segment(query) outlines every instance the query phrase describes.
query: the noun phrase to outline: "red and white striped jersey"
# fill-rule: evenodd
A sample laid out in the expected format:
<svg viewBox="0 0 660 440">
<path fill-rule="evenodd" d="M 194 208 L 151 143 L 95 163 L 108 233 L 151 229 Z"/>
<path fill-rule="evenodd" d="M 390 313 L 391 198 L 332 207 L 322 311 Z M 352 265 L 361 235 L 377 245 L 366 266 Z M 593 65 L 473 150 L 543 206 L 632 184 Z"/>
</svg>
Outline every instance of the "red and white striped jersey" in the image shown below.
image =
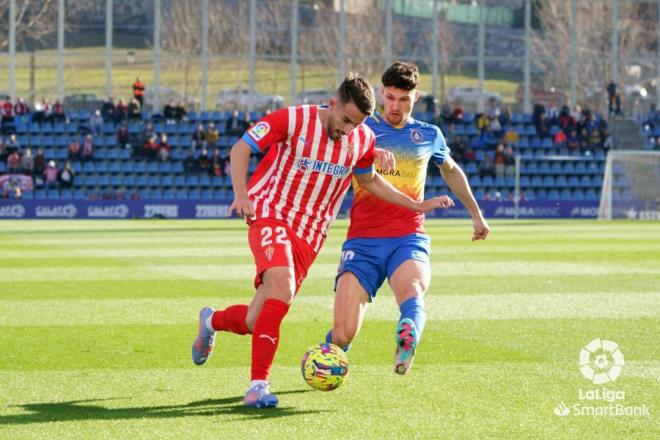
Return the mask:
<svg viewBox="0 0 660 440">
<path fill-rule="evenodd" d="M 319 107 L 305 105 L 280 109 L 264 117 L 244 134 L 242 138 L 255 152 L 267 152 L 248 183 L 248 194 L 255 207 L 255 219 L 268 218 L 285 221 L 297 235 L 308 243 L 315 252 L 319 251 L 327 234 L 328 227 L 335 216 L 349 187 L 353 173 L 371 172 L 373 168 L 375 137 L 372 131 L 362 124 L 337 141 L 332 141 L 326 133 L 318 116 Z"/>
</svg>

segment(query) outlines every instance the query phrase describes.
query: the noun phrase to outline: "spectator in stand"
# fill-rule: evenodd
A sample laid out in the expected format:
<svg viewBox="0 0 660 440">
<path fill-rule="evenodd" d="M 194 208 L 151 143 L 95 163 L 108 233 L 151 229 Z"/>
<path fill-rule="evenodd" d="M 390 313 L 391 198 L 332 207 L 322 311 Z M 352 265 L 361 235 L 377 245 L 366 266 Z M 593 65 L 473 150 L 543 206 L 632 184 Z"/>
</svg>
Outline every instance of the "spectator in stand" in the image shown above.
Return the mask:
<svg viewBox="0 0 660 440">
<path fill-rule="evenodd" d="M 6 146 L 2 137 L 0 135 L 0 161 L 6 161 L 7 154 L 6 150 Z"/>
<path fill-rule="evenodd" d="M 125 122 L 120 124 L 116 131 L 117 143 L 120 148 L 130 148 L 129 142 L 130 138 L 128 128 Z"/>
<path fill-rule="evenodd" d="M 15 105 L 14 106 L 14 114 L 18 116 L 27 115 L 30 113 L 30 109 L 28 105 L 24 102 L 23 98 L 19 97 Z"/>
<path fill-rule="evenodd" d="M 63 105 L 62 104 L 59 100 L 55 100 L 55 101 L 52 107 L 52 121 L 56 123 L 58 122 L 62 122 L 62 123 L 66 122 L 66 117 Z"/>
<path fill-rule="evenodd" d="M 120 123 L 126 120 L 128 112 L 128 108 L 126 104 L 122 98 L 120 98 L 117 103 L 115 107 L 115 121 L 116 123 Z"/>
<path fill-rule="evenodd" d="M 486 113 L 481 113 L 483 114 L 478 115 L 476 123 L 477 130 L 478 129 L 483 135 L 489 127 L 490 125 L 490 119 Z"/>
<path fill-rule="evenodd" d="M 567 137 L 567 146 L 570 152 L 577 150 L 579 150 L 580 146 L 580 139 L 575 128 L 573 128 Z"/>
<path fill-rule="evenodd" d="M 19 143 L 15 134 L 11 134 L 8 141 L 7 142 L 5 148 L 5 154 L 8 155 L 12 153 L 12 152 L 16 152 L 20 154 L 21 146 Z"/>
<path fill-rule="evenodd" d="M 16 151 L 12 151 L 8 155 L 6 163 L 7 167 L 7 171 L 9 174 L 18 173 L 21 171 L 21 158 L 20 154 Z"/>
<path fill-rule="evenodd" d="M 45 171 L 44 170 L 45 184 L 46 188 L 57 187 L 58 185 L 58 177 L 59 173 L 56 164 L 53 160 L 50 160 L 47 165 Z"/>
<path fill-rule="evenodd" d="M 52 106 L 49 102 L 45 97 L 42 101 L 41 108 L 42 108 L 43 116 L 42 122 L 52 122 L 53 118 L 53 110 Z"/>
<path fill-rule="evenodd" d="M 570 115 L 573 120 L 576 124 L 582 119 L 583 115 L 580 105 L 575 105 L 573 109 L 570 113 Z"/>
<path fill-rule="evenodd" d="M 177 112 L 176 105 L 174 100 L 171 100 L 169 103 L 164 106 L 163 111 L 163 117 L 165 120 L 166 124 L 173 124 L 176 122 Z"/>
<path fill-rule="evenodd" d="M 510 107 L 506 107 L 499 117 L 500 124 L 503 126 L 507 125 L 511 120 L 512 116 L 512 111 Z"/>
<path fill-rule="evenodd" d="M 476 159 L 476 154 L 473 148 L 469 147 L 468 147 L 463 155 L 463 159 L 466 161 L 475 161 Z"/>
<path fill-rule="evenodd" d="M 563 129 L 560 128 L 556 133 L 553 138 L 553 143 L 555 147 L 562 147 L 566 145 L 568 139 Z"/>
<path fill-rule="evenodd" d="M 129 103 L 127 107 L 127 116 L 130 122 L 131 121 L 137 121 L 141 119 L 141 113 L 138 101 L 134 98 L 132 98 Z"/>
<path fill-rule="evenodd" d="M 494 162 L 495 172 L 496 177 L 500 178 L 504 178 L 505 174 L 506 160 L 505 149 L 504 145 L 501 143 L 497 145 L 493 162 Z"/>
<path fill-rule="evenodd" d="M 212 122 L 208 124 L 208 126 L 207 130 L 205 134 L 205 140 L 208 147 L 215 147 L 216 144 L 219 139 L 219 133 L 213 122 Z"/>
<path fill-rule="evenodd" d="M 440 114 L 440 124 L 436 124 L 438 125 L 442 125 L 451 123 L 455 123 L 455 122 L 451 108 L 448 102 L 446 101 L 441 105 Z"/>
<path fill-rule="evenodd" d="M 73 187 L 75 174 L 70 161 L 66 161 L 64 167 L 60 171 L 58 176 L 59 180 L 60 188 L 65 189 L 69 189 Z"/>
<path fill-rule="evenodd" d="M 138 76 L 132 86 L 133 90 L 133 96 L 139 104 L 140 110 L 143 110 L 144 104 L 145 84 L 142 82 L 140 77 Z"/>
<path fill-rule="evenodd" d="M 227 120 L 226 131 L 231 136 L 236 136 L 240 135 L 246 131 L 249 126 L 249 122 L 247 119 L 248 116 L 246 114 L 242 119 L 239 111 L 233 110 L 231 117 Z"/>
<path fill-rule="evenodd" d="M 571 129 L 576 125 L 576 121 L 572 116 L 570 110 L 567 106 L 563 106 L 560 113 L 559 118 L 559 124 L 562 129 L 567 130 Z"/>
<path fill-rule="evenodd" d="M 608 98 L 608 107 L 610 115 L 616 115 L 616 102 L 617 90 L 618 86 L 612 79 L 606 87 Z"/>
<path fill-rule="evenodd" d="M 481 177 L 489 176 L 494 177 L 494 172 L 495 170 L 493 160 L 489 151 L 484 156 L 482 160 L 479 164 L 478 168 L 480 176 Z"/>
<path fill-rule="evenodd" d="M 578 137 L 579 137 L 580 148 L 584 148 L 588 146 L 589 144 L 590 138 L 588 130 L 586 128 L 582 128 L 580 132 Z"/>
<path fill-rule="evenodd" d="M 90 118 L 90 127 L 93 135 L 98 136 L 102 135 L 103 129 L 104 119 L 102 115 L 101 116 L 101 111 L 97 109 L 94 113 Z"/>
<path fill-rule="evenodd" d="M 159 145 L 156 134 L 152 134 L 150 138 L 147 139 L 143 145 L 143 156 L 150 159 L 154 159 L 158 153 Z"/>
<path fill-rule="evenodd" d="M 7 129 L 9 125 L 13 124 L 14 118 L 14 112 L 13 105 L 11 99 L 7 99 L 6 101 L 2 102 L 0 108 L 0 113 L 2 124 L 3 131 Z"/>
<path fill-rule="evenodd" d="M 449 144 L 452 157 L 457 162 L 462 162 L 466 151 L 467 145 L 461 136 L 455 136 Z"/>
<path fill-rule="evenodd" d="M 599 130 L 595 129 L 591 131 L 589 141 L 589 146 L 591 151 L 595 151 L 597 149 L 602 149 L 603 147 L 603 141 L 601 137 L 601 134 Z"/>
<path fill-rule="evenodd" d="M 211 162 L 211 166 L 210 173 L 211 175 L 221 177 L 224 173 L 224 160 L 220 154 L 220 149 L 215 148 L 212 155 Z"/>
<path fill-rule="evenodd" d="M 33 176 L 43 176 L 46 166 L 46 162 L 43 148 L 39 148 L 37 151 L 37 154 L 34 159 L 34 172 Z"/>
<path fill-rule="evenodd" d="M 455 123 L 462 122 L 464 113 L 461 105 L 458 101 L 455 105 L 453 112 L 453 120 Z"/>
<path fill-rule="evenodd" d="M 6 185 L 3 185 L 2 198 L 9 198 L 18 199 L 22 198 L 22 184 L 19 178 L 10 177 L 6 183 Z"/>
<path fill-rule="evenodd" d="M 483 139 L 487 147 L 487 148 L 491 148 L 495 146 L 499 141 L 499 136 L 493 131 L 492 127 L 488 126 L 485 131 L 483 135 Z"/>
<path fill-rule="evenodd" d="M 167 161 L 169 159 L 170 151 L 170 147 L 168 143 L 168 139 L 167 135 L 164 133 L 162 134 L 161 135 L 160 140 L 158 144 L 158 158 L 163 162 Z"/>
<path fill-rule="evenodd" d="M 179 100 L 175 108 L 176 112 L 176 119 L 177 121 L 181 121 L 185 119 L 187 115 L 187 112 L 184 105 L 183 101 Z"/>
<path fill-rule="evenodd" d="M 549 136 L 549 122 L 545 114 L 541 114 L 538 121 L 536 126 L 537 130 L 537 135 L 542 137 L 546 137 Z"/>
<path fill-rule="evenodd" d="M 516 145 L 520 142 L 520 138 L 513 126 L 509 126 L 503 137 L 502 142 L 506 145 Z"/>
<path fill-rule="evenodd" d="M 43 102 L 41 103 L 37 103 L 36 102 L 34 111 L 32 115 L 32 122 L 39 123 L 44 122 L 45 118 L 45 115 L 43 107 Z"/>
<path fill-rule="evenodd" d="M 501 111 L 499 104 L 496 99 L 492 98 L 489 101 L 489 108 L 487 113 L 490 121 L 492 122 L 495 118 L 499 119 L 499 118 Z"/>
<path fill-rule="evenodd" d="M 231 178 L 231 167 L 229 158 L 227 158 L 226 162 L 225 160 L 224 171 L 224 175 L 227 177 Z"/>
<path fill-rule="evenodd" d="M 112 97 L 109 97 L 106 102 L 102 105 L 101 111 L 101 115 L 104 121 L 114 121 L 116 117 L 117 113 L 115 105 Z"/>
<path fill-rule="evenodd" d="M 80 143 L 77 137 L 73 137 L 69 143 L 68 146 L 68 158 L 71 160 L 80 160 L 81 156 L 81 148 Z"/>
<path fill-rule="evenodd" d="M 28 175 L 32 175 L 34 168 L 34 157 L 31 148 L 27 147 L 25 150 L 21 158 L 20 163 L 21 173 Z"/>
<path fill-rule="evenodd" d="M 498 108 L 495 112 L 494 116 L 490 121 L 490 127 L 498 138 L 502 136 L 502 131 L 503 131 L 501 123 L 499 119 L 500 115 L 500 112 Z"/>
<path fill-rule="evenodd" d="M 197 167 L 197 171 L 203 174 L 208 174 L 211 168 L 211 164 L 208 155 L 208 150 L 205 148 L 203 148 L 196 162 Z"/>
<path fill-rule="evenodd" d="M 205 146 L 206 145 L 205 138 L 206 135 L 202 124 L 198 123 L 195 130 L 192 135 L 193 147 L 196 148 L 201 148 Z"/>
<path fill-rule="evenodd" d="M 187 175 L 193 174 L 196 170 L 196 161 L 194 157 L 194 153 L 192 149 L 189 149 L 187 154 L 183 161 L 183 165 L 184 173 Z"/>
<path fill-rule="evenodd" d="M 513 147 L 509 146 L 504 149 L 505 163 L 505 178 L 510 179 L 514 178 L 515 174 L 515 159 Z"/>
<path fill-rule="evenodd" d="M 81 158 L 84 161 L 93 160 L 94 156 L 93 141 L 93 136 L 90 134 L 86 135 L 82 145 Z"/>
</svg>

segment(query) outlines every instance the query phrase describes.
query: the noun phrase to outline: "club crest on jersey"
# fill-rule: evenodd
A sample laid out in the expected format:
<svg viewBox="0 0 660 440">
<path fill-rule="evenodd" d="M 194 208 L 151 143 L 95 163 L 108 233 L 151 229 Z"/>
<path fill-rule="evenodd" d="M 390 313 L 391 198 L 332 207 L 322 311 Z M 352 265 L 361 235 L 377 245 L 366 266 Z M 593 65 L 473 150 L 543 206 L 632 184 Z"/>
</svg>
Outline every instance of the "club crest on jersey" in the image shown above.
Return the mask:
<svg viewBox="0 0 660 440">
<path fill-rule="evenodd" d="M 252 127 L 248 132 L 248 133 L 256 142 L 262 139 L 268 134 L 270 130 L 270 126 L 268 122 L 262 121 Z"/>
<path fill-rule="evenodd" d="M 305 157 L 301 157 L 297 162 L 297 168 L 299 172 L 306 173 L 316 172 L 340 178 L 346 177 L 351 171 L 351 167 L 337 164 L 330 162 L 315 160 Z"/>
<path fill-rule="evenodd" d="M 270 261 L 271 261 L 275 250 L 273 246 L 272 245 L 268 245 L 264 250 L 266 256 L 269 262 Z"/>
<path fill-rule="evenodd" d="M 412 141 L 419 144 L 423 142 L 423 137 L 422 132 L 416 129 L 411 129 L 410 134 Z"/>
<path fill-rule="evenodd" d="M 353 156 L 355 149 L 354 143 L 353 142 L 349 142 L 347 145 L 347 156 L 349 160 L 351 160 Z"/>
</svg>

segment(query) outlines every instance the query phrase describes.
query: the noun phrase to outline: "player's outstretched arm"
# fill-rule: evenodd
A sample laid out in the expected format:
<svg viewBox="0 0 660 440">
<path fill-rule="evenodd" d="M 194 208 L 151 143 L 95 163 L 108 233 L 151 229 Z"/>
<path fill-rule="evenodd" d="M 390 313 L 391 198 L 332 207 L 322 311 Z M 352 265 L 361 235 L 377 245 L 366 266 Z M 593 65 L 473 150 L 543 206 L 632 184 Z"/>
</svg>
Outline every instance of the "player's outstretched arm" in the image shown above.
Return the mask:
<svg viewBox="0 0 660 440">
<path fill-rule="evenodd" d="M 471 214 L 473 225 L 473 234 L 472 241 L 479 240 L 485 240 L 491 229 L 483 216 L 469 186 L 466 176 L 462 170 L 451 157 L 447 157 L 439 168 L 443 178 L 453 192 Z"/>
<path fill-rule="evenodd" d="M 416 212 L 426 213 L 438 208 L 448 208 L 454 206 L 453 200 L 447 196 L 441 196 L 419 202 L 401 192 L 379 175 L 373 171 L 369 173 L 354 174 L 360 186 L 373 194 L 377 197 L 390 203 L 395 204 Z"/>
<path fill-rule="evenodd" d="M 239 140 L 232 148 L 230 154 L 231 179 L 235 198 L 229 209 L 229 216 L 235 209 L 237 214 L 246 217 L 251 217 L 255 214 L 252 201 L 249 199 L 247 189 L 247 175 L 250 157 L 252 150 L 250 146 L 243 140 Z"/>
</svg>

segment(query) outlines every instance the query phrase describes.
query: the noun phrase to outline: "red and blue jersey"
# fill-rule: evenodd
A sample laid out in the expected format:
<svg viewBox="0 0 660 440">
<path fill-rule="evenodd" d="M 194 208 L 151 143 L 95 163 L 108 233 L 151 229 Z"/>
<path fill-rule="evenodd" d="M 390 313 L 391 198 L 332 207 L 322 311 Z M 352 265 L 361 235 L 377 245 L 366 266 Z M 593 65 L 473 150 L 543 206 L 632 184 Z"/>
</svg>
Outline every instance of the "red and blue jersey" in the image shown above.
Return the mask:
<svg viewBox="0 0 660 440">
<path fill-rule="evenodd" d="M 416 120 L 411 118 L 403 127 L 395 127 L 386 122 L 379 113 L 375 113 L 364 122 L 375 134 L 377 148 L 389 150 L 395 155 L 395 170 L 385 173 L 379 167 L 375 170 L 397 189 L 414 199 L 420 201 L 424 200 L 424 188 L 429 160 L 440 166 L 449 155 L 449 150 L 442 132 L 437 126 Z M 353 177 L 354 200 L 350 213 L 350 224 L 348 232 L 348 239 L 355 238 L 398 237 L 414 233 L 424 233 L 423 225 L 424 215 L 384 201 L 376 197 L 360 186 Z"/>
</svg>

